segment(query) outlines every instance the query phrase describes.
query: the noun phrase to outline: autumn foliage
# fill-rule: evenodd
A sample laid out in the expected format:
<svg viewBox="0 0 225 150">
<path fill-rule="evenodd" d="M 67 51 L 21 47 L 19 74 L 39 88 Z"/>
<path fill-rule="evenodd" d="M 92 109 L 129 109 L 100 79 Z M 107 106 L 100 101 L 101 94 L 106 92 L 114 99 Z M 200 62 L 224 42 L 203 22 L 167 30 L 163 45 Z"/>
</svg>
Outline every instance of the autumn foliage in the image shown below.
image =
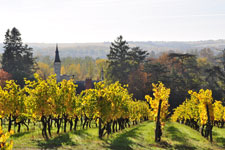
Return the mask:
<svg viewBox="0 0 225 150">
<path fill-rule="evenodd" d="M 12 77 L 12 75 L 2 69 L 0 69 L 0 84 L 3 88 L 5 86 L 5 82 L 6 80 L 10 80 Z"/>
</svg>

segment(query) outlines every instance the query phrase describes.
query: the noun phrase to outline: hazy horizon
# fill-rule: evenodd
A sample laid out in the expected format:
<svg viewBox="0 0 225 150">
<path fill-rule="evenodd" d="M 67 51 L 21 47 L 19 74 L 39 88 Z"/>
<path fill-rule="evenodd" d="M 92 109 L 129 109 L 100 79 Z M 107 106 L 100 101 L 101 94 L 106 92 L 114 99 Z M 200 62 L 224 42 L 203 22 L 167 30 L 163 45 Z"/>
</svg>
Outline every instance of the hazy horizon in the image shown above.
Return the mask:
<svg viewBox="0 0 225 150">
<path fill-rule="evenodd" d="M 121 35 L 128 41 L 160 41 L 169 41 L 167 42 L 179 41 L 183 42 L 188 41 L 200 41 L 225 39 L 224 29 L 225 23 L 225 1 L 221 0 L 191 0 L 187 1 L 183 0 L 122 0 L 124 1 L 118 0 L 0 0 L 0 16 L 1 22 L 0 29 L 0 43 L 4 42 L 4 37 L 6 30 L 15 27 L 19 29 L 24 43 L 88 43 L 111 42 Z"/>
<path fill-rule="evenodd" d="M 83 42 L 24 42 L 22 43 L 29 44 L 55 44 L 53 45 L 60 44 L 101 44 L 114 42 L 119 35 L 116 38 L 111 41 L 101 41 L 93 42 L 89 41 L 85 42 L 87 41 Z M 189 40 L 184 41 L 180 40 L 181 41 L 177 40 L 178 41 L 173 40 L 169 41 L 171 40 L 166 41 L 160 40 L 153 41 L 155 40 L 149 41 L 131 41 L 124 39 L 125 40 L 129 43 L 139 43 L 137 42 L 144 43 L 151 42 L 155 43 L 160 42 L 158 43 L 162 42 L 165 43 L 169 42 L 168 43 L 172 42 L 183 43 L 196 42 L 200 42 L 215 41 L 221 41 L 219 40 L 225 41 L 225 37 L 224 39 L 210 39 L 206 40 L 208 39 L 204 40 L 191 40 L 193 41 Z M 1 41 L 0 44 L 4 44 L 4 41 Z M 23 41 L 23 38 L 22 39 Z"/>
</svg>

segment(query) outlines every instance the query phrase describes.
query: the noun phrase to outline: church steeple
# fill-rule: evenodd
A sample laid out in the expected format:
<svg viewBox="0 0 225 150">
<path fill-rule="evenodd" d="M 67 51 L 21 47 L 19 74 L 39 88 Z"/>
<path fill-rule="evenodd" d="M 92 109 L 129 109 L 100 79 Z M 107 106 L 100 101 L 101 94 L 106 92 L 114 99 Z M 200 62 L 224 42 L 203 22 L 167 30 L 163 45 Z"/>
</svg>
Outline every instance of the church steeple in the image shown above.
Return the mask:
<svg viewBox="0 0 225 150">
<path fill-rule="evenodd" d="M 55 62 L 62 62 L 60 60 L 58 48 L 58 44 L 56 44 L 55 59 Z"/>
<path fill-rule="evenodd" d="M 102 67 L 101 71 L 101 75 L 100 80 L 103 81 L 104 79 L 104 72 Z"/>
<path fill-rule="evenodd" d="M 58 46 L 58 44 L 56 44 L 55 58 L 54 65 L 54 71 L 56 75 L 57 81 L 58 82 L 62 81 L 61 80 L 61 63 L 59 55 Z"/>
</svg>

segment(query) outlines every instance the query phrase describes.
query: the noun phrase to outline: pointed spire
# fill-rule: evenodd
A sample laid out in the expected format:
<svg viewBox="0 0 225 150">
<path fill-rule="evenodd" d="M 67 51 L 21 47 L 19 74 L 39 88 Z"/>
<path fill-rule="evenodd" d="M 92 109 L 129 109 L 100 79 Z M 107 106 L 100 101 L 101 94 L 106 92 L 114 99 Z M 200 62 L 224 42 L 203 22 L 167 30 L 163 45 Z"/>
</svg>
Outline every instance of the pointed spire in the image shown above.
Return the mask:
<svg viewBox="0 0 225 150">
<path fill-rule="evenodd" d="M 61 62 L 59 57 L 58 44 L 56 44 L 55 59 L 55 62 Z"/>
</svg>

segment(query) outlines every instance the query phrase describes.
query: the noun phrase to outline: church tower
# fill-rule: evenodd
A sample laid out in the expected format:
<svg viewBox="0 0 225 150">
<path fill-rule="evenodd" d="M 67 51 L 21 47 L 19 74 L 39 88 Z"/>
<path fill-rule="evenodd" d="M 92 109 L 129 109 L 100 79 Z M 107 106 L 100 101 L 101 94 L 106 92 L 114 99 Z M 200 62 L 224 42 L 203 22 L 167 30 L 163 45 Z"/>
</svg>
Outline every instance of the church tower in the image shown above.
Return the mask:
<svg viewBox="0 0 225 150">
<path fill-rule="evenodd" d="M 100 80 L 103 81 L 104 79 L 104 72 L 102 67 L 101 72 Z"/>
<path fill-rule="evenodd" d="M 60 82 L 61 78 L 60 80 L 61 72 L 61 62 L 59 57 L 58 44 L 56 44 L 55 58 L 54 65 L 54 71 L 56 75 L 57 79 L 57 82 Z"/>
</svg>

